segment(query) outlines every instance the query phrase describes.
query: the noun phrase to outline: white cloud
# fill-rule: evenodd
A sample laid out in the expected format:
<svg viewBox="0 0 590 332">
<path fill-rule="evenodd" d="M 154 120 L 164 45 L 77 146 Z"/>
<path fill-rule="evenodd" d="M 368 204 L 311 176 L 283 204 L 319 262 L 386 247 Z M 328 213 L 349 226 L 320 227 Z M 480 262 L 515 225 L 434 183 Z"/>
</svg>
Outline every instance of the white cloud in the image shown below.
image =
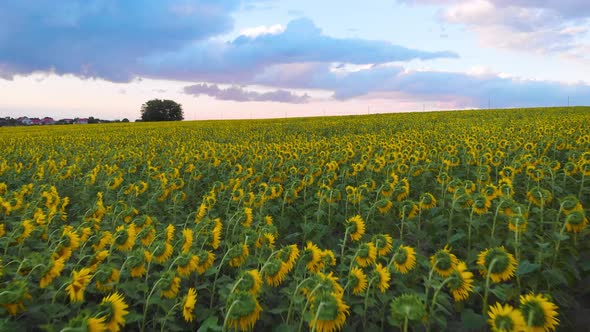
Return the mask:
<svg viewBox="0 0 590 332">
<path fill-rule="evenodd" d="M 251 28 L 244 29 L 239 32 L 240 35 L 246 36 L 252 38 L 259 37 L 257 36 L 272 34 L 272 35 L 279 34 L 285 31 L 285 27 L 283 25 L 279 24 L 274 24 L 276 25 L 268 26 L 264 26 L 264 25 Z"/>
</svg>

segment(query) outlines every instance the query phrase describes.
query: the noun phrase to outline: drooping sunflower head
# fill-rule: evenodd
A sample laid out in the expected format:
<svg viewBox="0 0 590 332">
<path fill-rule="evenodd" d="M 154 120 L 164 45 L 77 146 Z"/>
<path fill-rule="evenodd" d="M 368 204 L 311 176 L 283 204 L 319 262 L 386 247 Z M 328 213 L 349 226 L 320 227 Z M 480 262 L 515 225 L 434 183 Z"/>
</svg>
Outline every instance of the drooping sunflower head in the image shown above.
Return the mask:
<svg viewBox="0 0 590 332">
<path fill-rule="evenodd" d="M 433 268 L 436 273 L 440 276 L 445 278 L 449 276 L 452 272 L 455 267 L 458 263 L 457 257 L 452 253 L 450 248 L 446 245 L 443 249 L 438 250 L 435 254 L 430 257 L 430 261 Z"/>
<path fill-rule="evenodd" d="M 514 276 L 516 269 L 516 261 L 513 255 L 507 252 L 503 246 L 483 250 L 478 256 L 477 263 L 480 267 L 479 271 L 483 277 L 489 272 L 491 280 L 496 283 L 509 280 L 510 278 Z"/>
<path fill-rule="evenodd" d="M 365 224 L 361 216 L 359 215 L 355 215 L 347 220 L 347 223 L 349 230 L 350 237 L 352 241 L 357 241 L 361 239 L 361 238 L 365 233 Z"/>
<path fill-rule="evenodd" d="M 375 262 L 377 254 L 377 250 L 375 246 L 372 242 L 361 243 L 357 251 L 356 258 L 356 263 L 362 267 L 365 267 Z"/>
<path fill-rule="evenodd" d="M 242 273 L 240 281 L 237 287 L 239 290 L 252 293 L 253 295 L 257 295 L 260 291 L 263 283 L 260 273 L 257 269 L 252 269 Z"/>
<path fill-rule="evenodd" d="M 473 274 L 467 268 L 465 262 L 460 261 L 456 266 L 449 276 L 450 280 L 447 285 L 456 303 L 467 299 L 472 291 L 473 289 Z"/>
<path fill-rule="evenodd" d="M 229 254 L 228 252 L 229 264 L 232 267 L 238 267 L 242 265 L 246 260 L 250 254 L 249 247 L 247 244 L 240 244 L 231 248 Z"/>
<path fill-rule="evenodd" d="M 188 291 L 187 294 L 184 299 L 183 304 L 183 315 L 184 319 L 188 322 L 192 322 L 194 319 L 194 309 L 196 304 L 197 298 L 197 294 L 195 289 L 191 287 Z"/>
<path fill-rule="evenodd" d="M 197 271 L 198 274 L 201 275 L 207 271 L 213 265 L 215 258 L 215 254 L 210 251 L 202 250 L 196 255 L 198 256 Z"/>
<path fill-rule="evenodd" d="M 392 237 L 388 234 L 378 234 L 373 237 L 373 242 L 375 246 L 377 249 L 377 254 L 380 256 L 384 256 L 388 254 L 393 248 L 393 241 Z"/>
<path fill-rule="evenodd" d="M 393 262 L 396 270 L 403 274 L 410 272 L 416 265 L 416 254 L 414 248 L 407 246 L 401 245 L 394 254 L 393 258 Z"/>
<path fill-rule="evenodd" d="M 324 293 L 314 298 L 314 299 L 311 305 L 311 312 L 315 312 L 314 317 L 309 323 L 310 329 L 320 332 L 331 332 L 340 330 L 343 326 L 346 320 L 346 317 L 349 313 L 349 307 L 342 299 L 341 294 L 331 293 Z"/>
<path fill-rule="evenodd" d="M 350 280 L 350 284 L 352 288 L 352 292 L 354 295 L 358 295 L 363 293 L 366 290 L 367 286 L 367 277 L 363 270 L 357 267 L 353 267 L 350 272 L 349 276 Z"/>
<path fill-rule="evenodd" d="M 580 233 L 588 224 L 588 220 L 583 210 L 581 211 L 573 211 L 568 214 L 565 218 L 565 226 L 568 232 L 576 233 Z"/>
<path fill-rule="evenodd" d="M 553 197 L 550 191 L 544 188 L 538 187 L 539 186 L 532 188 L 527 194 L 527 200 L 538 207 L 545 206 L 548 204 L 552 201 Z"/>
<path fill-rule="evenodd" d="M 103 298 L 100 306 L 101 312 L 103 309 L 106 313 L 107 311 L 105 324 L 110 331 L 118 332 L 125 324 L 125 316 L 129 313 L 127 309 L 128 307 L 124 300 L 123 296 L 118 293 L 113 293 Z"/>
<path fill-rule="evenodd" d="M 395 297 L 390 306 L 390 315 L 394 322 L 398 323 L 397 325 L 401 327 L 403 323 L 406 319 L 410 322 L 419 322 L 425 317 L 426 313 L 426 309 L 424 304 L 416 294 L 406 294 L 408 293 Z"/>
<path fill-rule="evenodd" d="M 390 211 L 393 206 L 393 203 L 388 199 L 382 199 L 378 201 L 375 206 L 381 215 L 385 215 L 386 213 Z M 384 193 L 387 194 L 387 192 Z M 383 190 L 382 193 L 383 195 Z"/>
<path fill-rule="evenodd" d="M 246 292 L 239 291 L 231 294 L 228 300 L 229 307 L 227 309 L 227 318 L 228 326 L 237 331 L 249 331 L 253 329 L 255 324 L 259 319 L 262 308 L 253 294 Z"/>
<path fill-rule="evenodd" d="M 494 304 L 496 305 L 490 307 L 488 311 L 488 322 L 491 328 L 492 332 L 512 332 L 525 331 L 525 324 L 524 320 L 520 311 L 507 304 L 503 306 L 499 303 Z"/>
<path fill-rule="evenodd" d="M 376 264 L 375 266 L 374 275 L 376 282 L 377 280 L 377 285 L 381 292 L 383 293 L 388 289 L 390 285 L 389 282 L 391 278 L 391 274 L 390 273 L 387 269 L 387 267 L 385 267 L 380 264 Z"/>
<path fill-rule="evenodd" d="M 194 238 L 193 234 L 193 230 L 186 228 L 182 230 L 183 239 L 182 252 L 184 253 L 188 253 L 193 243 L 193 238 Z"/>
<path fill-rule="evenodd" d="M 323 267 L 322 260 L 322 251 L 317 245 L 310 241 L 308 241 L 305 248 L 303 252 L 302 259 L 306 264 L 306 268 L 311 272 L 317 272 Z"/>
<path fill-rule="evenodd" d="M 542 294 L 529 294 L 524 296 L 520 295 L 520 309 L 527 328 L 532 331 L 552 331 L 556 329 L 559 324 L 558 313 L 557 311 L 558 307 Z"/>
<path fill-rule="evenodd" d="M 430 193 L 423 193 L 420 197 L 419 208 L 423 210 L 426 210 L 434 208 L 436 206 L 437 202 L 434 196 Z"/>
<path fill-rule="evenodd" d="M 527 220 L 524 215 L 520 214 L 511 215 L 508 219 L 509 224 L 508 225 L 510 231 L 522 233 L 522 232 L 527 231 L 526 230 L 528 224 Z"/>
</svg>

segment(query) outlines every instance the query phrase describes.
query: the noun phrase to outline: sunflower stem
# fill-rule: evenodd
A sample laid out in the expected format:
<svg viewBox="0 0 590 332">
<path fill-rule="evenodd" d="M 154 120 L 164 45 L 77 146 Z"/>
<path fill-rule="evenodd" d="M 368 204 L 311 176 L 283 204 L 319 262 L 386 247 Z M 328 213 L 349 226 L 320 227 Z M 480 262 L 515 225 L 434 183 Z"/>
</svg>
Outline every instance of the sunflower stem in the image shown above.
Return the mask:
<svg viewBox="0 0 590 332">
<path fill-rule="evenodd" d="M 240 301 L 236 299 L 236 300 L 233 301 L 228 310 L 228 311 L 225 316 L 224 321 L 222 328 L 222 332 L 228 331 L 227 330 L 227 325 L 230 314 L 234 306 L 235 305 L 240 302 Z"/>
<path fill-rule="evenodd" d="M 367 287 L 364 302 L 364 311 L 365 315 L 363 317 L 363 329 L 366 330 L 367 320 L 367 316 L 368 300 L 368 296 L 369 296 L 372 284 L 375 279 L 375 277 L 373 277 L 369 282 Z"/>
<path fill-rule="evenodd" d="M 321 311 L 322 307 L 324 306 L 324 302 L 320 302 L 320 303 L 314 317 L 313 324 L 311 332 L 315 332 L 316 330 L 317 324 L 317 320 Z"/>
<path fill-rule="evenodd" d="M 484 294 L 482 309 L 482 314 L 485 318 L 488 308 L 488 298 L 490 286 L 490 276 L 492 272 L 492 270 L 497 261 L 497 258 L 494 258 L 490 264 L 487 271 L 486 276 L 486 280 Z"/>
<path fill-rule="evenodd" d="M 145 327 L 147 315 L 148 305 L 149 307 L 149 302 L 157 286 L 163 279 L 161 277 L 154 285 L 151 290 L 146 300 L 146 302 L 144 306 L 143 318 L 142 320 L 141 329 L 140 329 L 142 332 L 145 331 Z"/>
</svg>

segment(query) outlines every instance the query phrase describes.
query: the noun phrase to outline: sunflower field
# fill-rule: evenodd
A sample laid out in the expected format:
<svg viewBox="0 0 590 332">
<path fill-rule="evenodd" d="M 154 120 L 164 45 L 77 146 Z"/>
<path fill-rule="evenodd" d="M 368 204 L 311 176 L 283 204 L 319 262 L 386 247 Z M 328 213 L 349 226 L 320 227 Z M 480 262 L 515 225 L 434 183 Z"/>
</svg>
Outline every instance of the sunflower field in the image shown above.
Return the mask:
<svg viewBox="0 0 590 332">
<path fill-rule="evenodd" d="M 578 330 L 587 326 L 590 298 L 590 228 L 588 224 L 590 192 L 590 108 L 467 111 L 267 120 L 51 126 L 0 128 L 0 330 L 5 331 L 343 331 L 529 331 Z"/>
</svg>

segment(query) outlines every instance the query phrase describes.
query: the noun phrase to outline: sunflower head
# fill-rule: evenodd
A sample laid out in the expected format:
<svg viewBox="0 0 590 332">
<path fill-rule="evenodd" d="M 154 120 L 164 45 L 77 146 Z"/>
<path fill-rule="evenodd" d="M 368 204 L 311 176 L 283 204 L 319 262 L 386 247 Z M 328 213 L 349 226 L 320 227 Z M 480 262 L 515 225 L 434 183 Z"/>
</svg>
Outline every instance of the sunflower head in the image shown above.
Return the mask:
<svg viewBox="0 0 590 332">
<path fill-rule="evenodd" d="M 358 241 L 365 233 L 365 224 L 361 216 L 359 214 L 348 219 L 347 222 L 349 232 L 351 240 L 354 241 Z"/>
<path fill-rule="evenodd" d="M 387 267 L 384 267 L 380 264 L 376 264 L 375 267 L 374 273 L 374 277 L 377 282 L 378 287 L 383 294 L 387 289 L 388 289 L 390 285 L 389 282 L 391 278 L 391 274 L 390 273 L 387 269 Z"/>
<path fill-rule="evenodd" d="M 520 309 L 527 327 L 532 331 L 554 331 L 559 324 L 558 313 L 557 311 L 558 307 L 542 294 L 535 295 L 533 294 L 529 294 L 524 296 L 520 295 Z"/>
<path fill-rule="evenodd" d="M 401 245 L 394 254 L 393 258 L 393 262 L 396 270 L 403 274 L 406 274 L 414 268 L 416 264 L 416 256 L 415 251 L 412 247 Z"/>
<path fill-rule="evenodd" d="M 352 287 L 352 291 L 354 295 L 358 295 L 362 293 L 366 290 L 367 286 L 367 277 L 363 270 L 357 267 L 353 267 L 351 271 L 350 272 L 349 279 L 350 277 L 350 283 Z"/>
<path fill-rule="evenodd" d="M 500 332 L 525 331 L 525 324 L 524 320 L 520 311 L 507 304 L 503 306 L 499 303 L 494 304 L 496 305 L 490 307 L 488 311 L 488 322 L 493 332 Z"/>
<path fill-rule="evenodd" d="M 184 299 L 183 304 L 183 315 L 184 319 L 188 322 L 192 322 L 194 319 L 194 309 L 196 304 L 197 298 L 197 294 L 195 289 L 191 287 L 188 291 L 187 294 Z"/>
<path fill-rule="evenodd" d="M 393 241 L 392 237 L 388 234 L 378 234 L 373 237 L 373 242 L 376 248 L 377 248 L 377 252 L 378 256 L 384 256 L 388 254 L 392 250 L 393 246 Z"/>
<path fill-rule="evenodd" d="M 513 255 L 507 252 L 503 246 L 483 250 L 478 256 L 477 263 L 480 267 L 480 272 L 482 276 L 484 276 L 489 273 L 491 280 L 496 283 L 509 280 L 515 274 L 516 268 L 516 261 Z"/>
<path fill-rule="evenodd" d="M 443 249 L 438 250 L 435 254 L 430 257 L 430 261 L 433 268 L 436 273 L 442 277 L 448 277 L 458 263 L 458 259 L 455 255 L 451 253 L 450 249 L 447 244 Z"/>
<path fill-rule="evenodd" d="M 568 232 L 579 233 L 589 224 L 588 220 L 583 210 L 581 211 L 573 211 L 568 214 L 565 218 L 565 226 Z"/>
<path fill-rule="evenodd" d="M 124 300 L 123 296 L 118 293 L 113 293 L 103 298 L 100 307 L 101 311 L 107 312 L 106 319 L 105 323 L 109 331 L 113 331 L 118 332 L 125 324 L 125 316 L 129 313 L 127 309 L 128 307 Z"/>
<path fill-rule="evenodd" d="M 314 319 L 311 320 L 309 324 L 311 330 L 320 331 L 336 331 L 341 329 L 346 321 L 346 317 L 349 313 L 349 307 L 342 299 L 341 294 L 331 293 L 323 293 L 314 298 L 311 306 L 311 310 L 314 314 Z"/>
<path fill-rule="evenodd" d="M 465 263 L 465 262 L 460 261 L 456 266 L 449 276 L 450 280 L 447 285 L 456 303 L 467 299 L 472 291 L 473 289 L 473 273 L 469 272 Z"/>
<path fill-rule="evenodd" d="M 356 259 L 357 264 L 361 266 L 361 267 L 365 267 L 375 262 L 377 254 L 377 250 L 375 246 L 371 241 L 366 243 L 362 243 L 357 250 Z"/>
<path fill-rule="evenodd" d="M 237 291 L 231 294 L 228 300 L 229 307 L 227 309 L 227 315 L 228 325 L 236 331 L 248 331 L 253 329 L 255 324 L 259 318 L 262 309 L 255 296 L 248 292 Z"/>
<path fill-rule="evenodd" d="M 408 293 L 397 296 L 391 303 L 390 308 L 390 316 L 395 325 L 401 327 L 406 319 L 410 322 L 419 322 L 425 317 L 426 313 L 426 309 L 424 304 L 416 294 L 406 294 Z"/>
<path fill-rule="evenodd" d="M 253 269 L 242 273 L 241 280 L 238 285 L 238 289 L 245 292 L 249 292 L 256 295 L 260 292 L 262 285 L 263 281 L 259 271 L 255 269 Z"/>
</svg>

